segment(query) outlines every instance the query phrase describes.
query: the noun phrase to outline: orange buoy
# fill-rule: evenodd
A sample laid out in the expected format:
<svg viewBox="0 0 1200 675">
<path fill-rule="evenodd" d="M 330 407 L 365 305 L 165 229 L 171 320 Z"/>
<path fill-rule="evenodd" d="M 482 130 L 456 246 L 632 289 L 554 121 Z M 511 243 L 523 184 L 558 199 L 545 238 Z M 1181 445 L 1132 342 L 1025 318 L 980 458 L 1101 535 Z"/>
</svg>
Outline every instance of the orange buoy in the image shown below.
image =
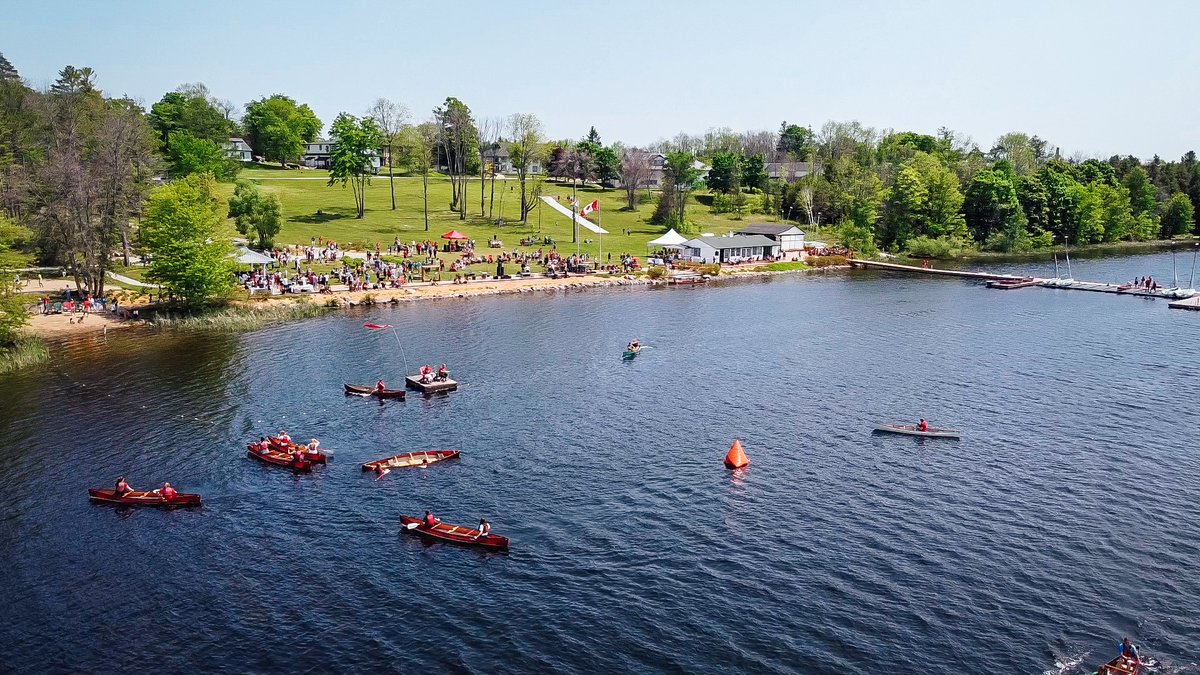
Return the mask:
<svg viewBox="0 0 1200 675">
<path fill-rule="evenodd" d="M 725 466 L 730 469 L 736 469 L 741 468 L 749 464 L 750 460 L 746 455 L 740 440 L 735 440 L 732 445 L 724 460 Z"/>
</svg>

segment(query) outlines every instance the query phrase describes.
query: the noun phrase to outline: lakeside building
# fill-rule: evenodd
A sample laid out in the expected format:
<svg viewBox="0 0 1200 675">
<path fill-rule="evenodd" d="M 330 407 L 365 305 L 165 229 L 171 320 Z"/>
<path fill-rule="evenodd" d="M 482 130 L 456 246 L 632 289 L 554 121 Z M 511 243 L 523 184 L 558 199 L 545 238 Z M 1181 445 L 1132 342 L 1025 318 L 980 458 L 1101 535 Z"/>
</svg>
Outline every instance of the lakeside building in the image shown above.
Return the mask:
<svg viewBox="0 0 1200 675">
<path fill-rule="evenodd" d="M 224 147 L 227 157 L 243 162 L 253 162 L 253 154 L 251 146 L 242 138 L 238 137 L 230 137 L 227 143 Z"/>
<path fill-rule="evenodd" d="M 814 164 L 810 162 L 782 161 L 765 162 L 764 167 L 766 173 L 769 178 L 791 183 L 807 175 L 814 173 Z"/>
<path fill-rule="evenodd" d="M 681 244 L 683 256 L 695 261 L 707 264 L 716 263 L 735 263 L 773 259 L 779 254 L 779 244 L 766 236 L 758 235 L 732 235 L 728 236 L 702 236 L 685 241 Z"/>
<path fill-rule="evenodd" d="M 736 232 L 740 235 L 759 235 L 764 236 L 779 244 L 780 251 L 784 253 L 802 251 L 805 247 L 805 233 L 794 225 L 777 223 L 751 223 Z"/>
<path fill-rule="evenodd" d="M 484 151 L 483 156 L 483 160 L 486 164 L 491 165 L 491 172 L 498 174 L 516 174 L 517 170 L 512 163 L 511 159 L 511 155 L 507 147 L 502 145 Z M 529 167 L 529 174 L 534 175 L 540 175 L 543 171 L 543 167 L 540 162 L 532 161 Z"/>
</svg>

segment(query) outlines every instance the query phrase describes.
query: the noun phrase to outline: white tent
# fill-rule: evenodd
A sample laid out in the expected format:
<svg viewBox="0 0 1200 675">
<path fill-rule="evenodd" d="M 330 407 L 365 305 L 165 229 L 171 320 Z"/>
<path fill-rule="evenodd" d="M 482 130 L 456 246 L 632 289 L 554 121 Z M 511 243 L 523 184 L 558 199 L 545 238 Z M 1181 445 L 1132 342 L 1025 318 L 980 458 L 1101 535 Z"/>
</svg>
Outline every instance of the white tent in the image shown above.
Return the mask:
<svg viewBox="0 0 1200 675">
<path fill-rule="evenodd" d="M 237 252 L 233 254 L 236 258 L 237 263 L 243 265 L 261 265 L 272 264 L 275 262 L 273 258 L 251 250 L 245 247 L 239 247 Z"/>
<path fill-rule="evenodd" d="M 660 237 L 648 242 L 648 246 L 678 247 L 689 239 L 676 232 L 673 228 Z"/>
</svg>

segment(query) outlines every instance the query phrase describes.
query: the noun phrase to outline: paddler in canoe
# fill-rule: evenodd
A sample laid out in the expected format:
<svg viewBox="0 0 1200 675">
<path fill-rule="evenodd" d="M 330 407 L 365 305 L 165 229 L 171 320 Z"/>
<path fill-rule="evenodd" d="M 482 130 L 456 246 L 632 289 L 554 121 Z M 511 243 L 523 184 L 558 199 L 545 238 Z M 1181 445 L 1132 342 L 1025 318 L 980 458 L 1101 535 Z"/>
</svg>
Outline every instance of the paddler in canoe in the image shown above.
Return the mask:
<svg viewBox="0 0 1200 675">
<path fill-rule="evenodd" d="M 119 497 L 127 493 L 133 491 L 123 475 L 117 478 L 114 490 L 114 496 Z"/>
<path fill-rule="evenodd" d="M 168 501 L 176 497 L 177 491 L 171 486 L 169 482 L 165 482 L 162 488 L 157 489 L 154 492 L 164 499 Z"/>
<path fill-rule="evenodd" d="M 920 418 L 920 419 L 917 425 L 917 430 L 924 432 L 929 432 L 929 427 L 927 422 L 924 418 Z"/>
<path fill-rule="evenodd" d="M 636 352 L 640 350 L 641 346 L 639 340 L 635 337 L 628 345 L 626 351 L 629 352 Z"/>
<path fill-rule="evenodd" d="M 382 394 L 386 390 L 385 383 L 383 379 L 379 379 L 375 385 L 375 392 Z"/>
<path fill-rule="evenodd" d="M 440 521 L 427 509 L 422 519 L 422 524 L 426 527 L 431 528 L 437 525 Z"/>
<path fill-rule="evenodd" d="M 1137 647 L 1133 645 L 1129 637 L 1125 636 L 1119 646 L 1119 655 L 1135 666 L 1135 670 L 1141 667 L 1140 656 Z"/>
<path fill-rule="evenodd" d="M 489 534 L 490 534 L 490 523 L 481 517 L 479 524 L 478 533 L 475 537 L 475 539 L 478 539 Z"/>
</svg>

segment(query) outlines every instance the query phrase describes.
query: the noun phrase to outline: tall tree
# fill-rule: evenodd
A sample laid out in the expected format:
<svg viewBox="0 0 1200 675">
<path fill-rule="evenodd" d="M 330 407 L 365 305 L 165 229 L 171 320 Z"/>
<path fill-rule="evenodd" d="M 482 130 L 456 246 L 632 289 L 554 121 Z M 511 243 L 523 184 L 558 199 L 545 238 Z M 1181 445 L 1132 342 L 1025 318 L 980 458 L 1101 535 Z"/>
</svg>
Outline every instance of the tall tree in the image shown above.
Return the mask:
<svg viewBox="0 0 1200 675">
<path fill-rule="evenodd" d="M 331 125 L 331 137 L 334 142 L 330 155 L 330 170 L 328 186 L 340 182 L 343 186 L 350 184 L 355 198 L 357 219 L 363 218 L 365 213 L 365 190 L 374 172 L 373 160 L 376 156 L 382 141 L 381 133 L 374 119 L 368 117 L 360 119 L 346 113 L 341 113 Z"/>
<path fill-rule="evenodd" d="M 402 104 L 383 98 L 377 98 L 368 110 L 368 115 L 375 123 L 379 131 L 381 140 L 381 146 L 385 153 L 388 168 L 389 186 L 391 198 L 391 210 L 397 210 L 394 184 L 393 157 L 396 152 L 400 135 L 408 121 L 409 115 L 407 108 Z"/>
<path fill-rule="evenodd" d="M 754 154 L 745 157 L 742 170 L 742 185 L 747 188 L 751 188 L 759 190 L 765 190 L 769 179 L 765 166 L 764 157 L 760 154 Z"/>
<path fill-rule="evenodd" d="M 1188 233 L 1193 229 L 1194 218 L 1194 210 L 1191 201 L 1184 192 L 1176 192 L 1170 198 L 1164 207 L 1161 220 L 1162 236 L 1168 238 Z"/>
<path fill-rule="evenodd" d="M 587 142 L 592 144 L 597 147 L 602 145 L 601 142 L 601 138 L 595 127 L 591 126 L 588 133 L 584 139 Z"/>
<path fill-rule="evenodd" d="M 540 184 L 531 173 L 542 161 L 542 146 L 544 142 L 544 133 L 541 121 L 534 115 L 526 113 L 514 113 L 508 119 L 509 133 L 513 140 L 509 145 L 510 158 L 517 173 L 520 193 L 521 222 L 527 222 L 528 215 L 535 206 L 540 193 Z"/>
<path fill-rule="evenodd" d="M 666 210 L 670 213 L 655 213 L 659 220 L 673 226 L 683 226 L 685 222 L 685 212 L 688 195 L 699 185 L 700 171 L 694 167 L 695 157 L 689 153 L 677 151 L 666 155 L 664 166 L 664 183 L 662 197 L 667 198 Z M 660 211 L 665 209 L 660 196 Z"/>
<path fill-rule="evenodd" d="M 429 212 L 429 175 L 435 165 L 440 139 L 439 125 L 434 121 L 428 121 L 418 125 L 406 128 L 402 136 L 401 145 L 407 166 L 416 170 L 422 175 L 424 227 L 425 231 L 429 231 L 430 227 Z"/>
<path fill-rule="evenodd" d="M 619 156 L 614 148 L 600 146 L 592 157 L 594 175 L 604 190 L 621 176 L 621 165 Z"/>
<path fill-rule="evenodd" d="M 498 149 L 498 141 L 503 125 L 503 119 L 485 118 L 476 125 L 476 145 L 479 163 L 480 191 L 480 216 L 487 214 L 486 201 L 486 182 L 489 175 L 486 157 L 488 153 Z M 492 166 L 492 193 L 494 197 L 494 182 L 495 168 Z"/>
<path fill-rule="evenodd" d="M 471 111 L 463 102 L 454 97 L 447 97 L 443 105 L 435 110 L 433 114 L 439 125 L 441 150 L 452 186 L 451 210 L 458 211 L 460 219 L 466 219 L 466 191 L 470 168 L 470 163 L 476 153 L 474 147 L 476 136 Z"/>
<path fill-rule="evenodd" d="M 197 306 L 228 293 L 234 286 L 232 246 L 221 234 L 224 224 L 222 201 L 218 196 L 214 179 L 206 175 L 192 175 L 180 181 L 158 188 L 150 197 L 139 231 L 139 238 L 150 256 L 150 265 L 146 275 L 147 280 L 160 284 L 175 298 L 188 306 Z"/>
<path fill-rule="evenodd" d="M 249 181 L 238 181 L 233 194 L 230 198 L 228 216 L 234 218 L 237 231 L 247 237 L 252 244 L 257 236 L 259 249 L 266 250 L 273 248 L 275 235 L 281 230 L 281 206 L 278 198 L 274 195 L 264 195 L 258 185 Z"/>
<path fill-rule="evenodd" d="M 651 173 L 650 154 L 646 151 L 635 148 L 631 148 L 623 151 L 620 158 L 621 166 L 621 178 L 622 186 L 626 193 L 627 203 L 627 209 L 631 211 L 636 210 L 637 203 L 636 191 L 648 181 Z"/>
<path fill-rule="evenodd" d="M 814 144 L 814 134 L 810 128 L 792 124 L 785 122 L 781 123 L 776 149 L 797 161 L 806 161 L 811 157 Z"/>
<path fill-rule="evenodd" d="M 707 186 L 710 190 L 725 193 L 730 193 L 741 187 L 743 166 L 745 159 L 740 153 L 720 152 L 712 156 L 711 167 L 705 179 Z"/>
<path fill-rule="evenodd" d="M 1134 165 L 1127 173 L 1123 182 L 1124 186 L 1129 190 L 1131 212 L 1135 218 L 1145 213 L 1153 214 L 1157 208 L 1156 191 L 1144 169 L 1139 165 Z"/>
<path fill-rule="evenodd" d="M 58 78 L 50 87 L 50 93 L 62 96 L 81 94 L 85 95 L 97 92 L 95 85 L 96 73 L 91 67 L 78 68 L 69 65 L 61 69 Z"/>
<path fill-rule="evenodd" d="M 20 77 L 16 68 L 0 52 L 0 80 L 20 81 Z"/>
<path fill-rule="evenodd" d="M 963 213 L 972 237 L 979 242 L 985 242 L 996 233 L 1009 233 L 1020 213 L 1020 204 L 1018 200 L 1016 187 L 1011 176 L 1000 170 L 988 169 L 979 172 L 974 176 L 966 191 L 963 207 Z M 1010 238 L 1004 243 L 1010 247 L 1018 238 Z"/>
<path fill-rule="evenodd" d="M 276 94 L 246 104 L 242 122 L 254 151 L 268 160 L 285 165 L 290 161 L 298 161 L 303 154 L 306 144 L 316 139 L 322 127 L 321 122 L 307 104 L 297 104 L 295 100 L 280 94 Z"/>
</svg>

